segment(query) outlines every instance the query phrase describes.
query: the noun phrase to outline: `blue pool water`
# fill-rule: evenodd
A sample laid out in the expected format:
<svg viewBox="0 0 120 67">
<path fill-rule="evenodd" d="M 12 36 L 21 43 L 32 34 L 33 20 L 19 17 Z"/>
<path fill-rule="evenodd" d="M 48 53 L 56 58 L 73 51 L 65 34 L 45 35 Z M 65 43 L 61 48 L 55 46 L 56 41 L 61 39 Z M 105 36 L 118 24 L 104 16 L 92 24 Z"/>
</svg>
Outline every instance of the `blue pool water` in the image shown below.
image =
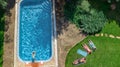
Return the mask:
<svg viewBox="0 0 120 67">
<path fill-rule="evenodd" d="M 32 61 L 32 52 L 34 51 L 36 55 L 35 56 L 35 61 L 46 61 L 50 59 L 52 55 L 52 2 L 49 0 L 24 0 L 20 3 L 19 20 L 19 44 L 18 42 L 19 46 L 19 56 L 22 61 Z"/>
</svg>

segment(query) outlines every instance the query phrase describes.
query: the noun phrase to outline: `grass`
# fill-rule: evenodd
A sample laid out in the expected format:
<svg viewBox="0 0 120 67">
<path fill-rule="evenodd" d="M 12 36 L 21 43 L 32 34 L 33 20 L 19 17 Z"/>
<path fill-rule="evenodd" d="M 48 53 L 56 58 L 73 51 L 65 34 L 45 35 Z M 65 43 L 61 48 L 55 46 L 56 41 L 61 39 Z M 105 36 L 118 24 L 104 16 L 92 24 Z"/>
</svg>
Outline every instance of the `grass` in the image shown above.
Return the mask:
<svg viewBox="0 0 120 67">
<path fill-rule="evenodd" d="M 3 46 L 4 38 L 4 34 L 5 22 L 5 10 L 1 8 L 0 9 L 0 67 L 2 67 L 3 63 Z"/>
<path fill-rule="evenodd" d="M 104 28 L 102 29 L 101 33 L 105 33 L 114 35 L 115 36 L 120 36 L 120 28 L 118 24 L 116 24 L 116 21 L 111 21 L 111 22 L 106 24 Z"/>
<path fill-rule="evenodd" d="M 90 36 L 88 37 L 81 42 L 79 43 L 70 50 L 66 58 L 66 60 L 65 67 L 118 67 L 120 66 L 119 59 L 120 61 L 119 55 L 120 57 L 120 48 L 119 50 L 120 46 L 120 40 L 118 39 L 114 39 L 107 37 L 100 37 Z M 84 64 L 76 66 L 72 65 L 72 63 L 75 59 L 83 57 L 82 56 L 77 54 L 76 51 L 77 53 L 77 49 L 81 48 L 81 44 L 87 42 L 88 39 L 91 39 L 95 44 L 97 48 L 97 50 L 90 55 L 87 56 L 87 62 Z"/>
</svg>

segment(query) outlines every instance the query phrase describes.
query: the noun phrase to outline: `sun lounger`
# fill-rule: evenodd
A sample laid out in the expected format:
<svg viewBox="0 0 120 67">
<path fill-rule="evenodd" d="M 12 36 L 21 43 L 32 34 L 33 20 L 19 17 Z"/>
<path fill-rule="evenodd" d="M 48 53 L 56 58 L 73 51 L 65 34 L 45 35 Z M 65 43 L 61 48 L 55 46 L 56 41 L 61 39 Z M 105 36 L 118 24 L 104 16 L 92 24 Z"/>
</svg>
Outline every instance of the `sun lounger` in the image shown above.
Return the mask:
<svg viewBox="0 0 120 67">
<path fill-rule="evenodd" d="M 94 43 L 90 40 L 89 39 L 89 44 L 90 48 L 94 51 L 96 50 L 96 47 Z"/>
<path fill-rule="evenodd" d="M 84 57 L 86 57 L 88 53 L 87 52 L 80 49 L 78 49 L 77 52 L 77 54 L 82 55 Z"/>
</svg>

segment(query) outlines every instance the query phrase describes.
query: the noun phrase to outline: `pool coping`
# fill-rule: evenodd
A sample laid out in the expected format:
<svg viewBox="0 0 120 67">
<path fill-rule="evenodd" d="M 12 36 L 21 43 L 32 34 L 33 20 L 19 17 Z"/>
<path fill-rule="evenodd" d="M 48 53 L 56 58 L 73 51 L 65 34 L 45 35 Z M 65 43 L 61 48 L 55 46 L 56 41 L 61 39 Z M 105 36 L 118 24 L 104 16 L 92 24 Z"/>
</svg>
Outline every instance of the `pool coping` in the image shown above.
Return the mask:
<svg viewBox="0 0 120 67">
<path fill-rule="evenodd" d="M 52 28 L 55 28 L 53 29 L 53 37 L 52 37 L 53 40 L 52 40 L 52 44 L 54 44 L 53 46 L 54 46 L 54 48 L 52 47 L 52 51 L 53 51 L 53 49 L 54 49 L 54 51 L 52 54 L 53 55 L 53 53 L 54 53 L 55 56 L 55 61 L 56 63 L 55 63 L 56 64 L 55 67 L 58 67 L 58 55 L 57 54 L 58 54 L 58 51 L 57 51 L 57 37 L 56 37 L 57 32 L 56 33 L 55 0 L 51 0 L 53 3 L 52 3 L 53 5 L 52 6 L 53 7 L 52 15 L 53 16 L 52 19 L 55 19 L 53 20 L 53 23 L 52 23 L 54 26 Z M 17 37 L 17 32 L 18 32 L 18 21 L 19 19 L 18 19 L 18 15 L 19 13 L 18 13 L 19 6 L 18 6 L 22 0 L 21 1 L 19 0 L 15 2 L 15 10 L 16 12 L 15 12 L 15 31 L 14 32 L 15 34 L 14 34 L 14 40 L 15 42 L 14 42 L 15 45 L 14 45 L 14 67 L 16 67 L 16 60 L 17 60 L 17 56 L 18 54 L 16 54 L 18 51 L 17 50 L 19 49 L 17 48 L 17 39 L 18 37 Z M 53 57 L 53 56 L 52 56 Z M 50 60 L 51 60 L 51 59 Z M 49 61 L 48 62 L 49 62 Z"/>
</svg>

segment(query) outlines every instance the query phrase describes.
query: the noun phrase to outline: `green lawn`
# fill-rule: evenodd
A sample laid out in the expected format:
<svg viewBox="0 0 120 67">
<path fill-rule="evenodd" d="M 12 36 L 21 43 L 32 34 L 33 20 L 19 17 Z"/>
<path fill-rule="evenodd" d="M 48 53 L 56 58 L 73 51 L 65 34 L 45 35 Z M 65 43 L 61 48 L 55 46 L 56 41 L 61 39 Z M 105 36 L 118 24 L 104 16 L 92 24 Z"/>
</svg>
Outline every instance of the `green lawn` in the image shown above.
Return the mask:
<svg viewBox="0 0 120 67">
<path fill-rule="evenodd" d="M 116 21 L 111 21 L 111 22 L 106 24 L 104 28 L 102 29 L 101 33 L 113 34 L 115 36 L 120 36 L 120 28 L 118 24 L 116 24 Z"/>
<path fill-rule="evenodd" d="M 70 50 L 66 58 L 66 60 L 65 67 L 119 67 L 120 65 L 119 60 L 120 62 L 120 48 L 119 50 L 120 46 L 120 40 L 118 39 L 114 39 L 107 37 L 100 37 L 90 36 L 88 37 L 81 42 L 79 43 Z M 72 65 L 72 63 L 75 59 L 83 57 L 82 56 L 77 54 L 76 51 L 77 53 L 77 49 L 81 48 L 81 43 L 87 42 L 88 39 L 91 39 L 95 44 L 97 48 L 97 50 L 90 55 L 87 56 L 87 62 L 84 64 L 76 66 Z"/>
</svg>

